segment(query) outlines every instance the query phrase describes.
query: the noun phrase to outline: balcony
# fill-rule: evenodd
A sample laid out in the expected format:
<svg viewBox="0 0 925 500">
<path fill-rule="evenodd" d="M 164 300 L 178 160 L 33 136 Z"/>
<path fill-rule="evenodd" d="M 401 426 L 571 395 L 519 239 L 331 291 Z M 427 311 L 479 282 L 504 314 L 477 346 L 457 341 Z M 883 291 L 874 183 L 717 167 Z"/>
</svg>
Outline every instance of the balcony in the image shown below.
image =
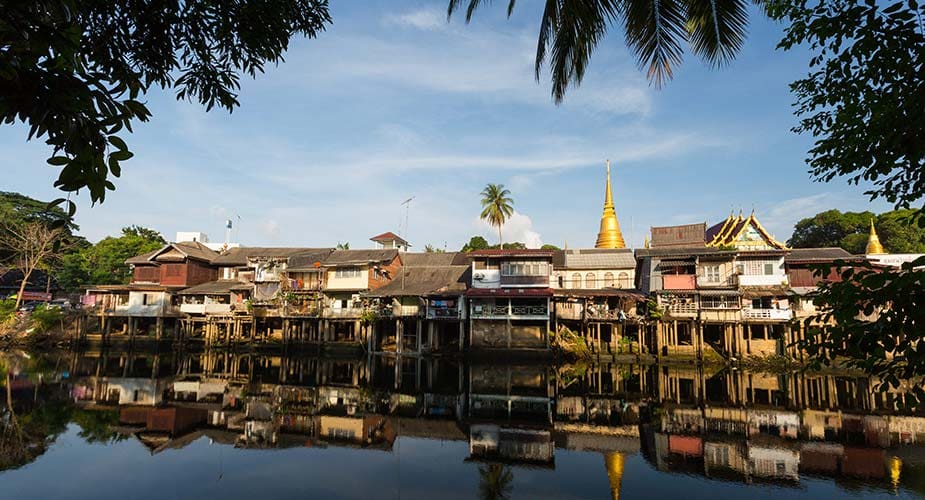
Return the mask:
<svg viewBox="0 0 925 500">
<path fill-rule="evenodd" d="M 324 311 L 324 317 L 332 319 L 359 319 L 367 309 L 360 307 L 349 307 L 347 308 L 326 308 Z"/>
<path fill-rule="evenodd" d="M 418 305 L 393 305 L 389 310 L 391 311 L 391 315 L 395 317 L 417 317 L 422 315 L 424 311 L 423 308 Z"/>
<path fill-rule="evenodd" d="M 229 314 L 232 310 L 232 304 L 180 304 L 180 311 L 187 314 Z"/>
<path fill-rule="evenodd" d="M 742 311 L 744 320 L 761 320 L 784 321 L 789 321 L 792 317 L 792 311 L 788 309 L 757 309 L 749 308 Z"/>
<path fill-rule="evenodd" d="M 738 275 L 739 286 L 777 286 L 786 285 L 788 281 L 787 276 L 782 274 L 772 274 L 768 275 Z"/>
<path fill-rule="evenodd" d="M 454 320 L 460 318 L 460 312 L 457 307 L 446 308 L 431 307 L 427 309 L 427 319 L 441 319 Z"/>
<path fill-rule="evenodd" d="M 707 276 L 696 276 L 696 285 L 700 288 L 723 287 L 734 287 L 739 285 L 738 274 L 730 274 L 725 276 L 719 276 L 714 280 L 709 279 Z"/>
<path fill-rule="evenodd" d="M 663 289 L 668 290 L 692 290 L 696 289 L 696 276 L 692 274 L 683 274 L 679 275 L 662 275 L 663 285 Z"/>
<path fill-rule="evenodd" d="M 669 305 L 666 309 L 669 316 L 676 318 L 696 318 L 698 313 L 698 306 L 693 303 L 689 303 L 685 304 L 677 304 Z"/>
<path fill-rule="evenodd" d="M 740 321 L 742 318 L 742 312 L 737 308 L 713 308 L 709 309 L 701 309 L 700 314 L 700 319 L 703 321 L 730 322 Z"/>
<path fill-rule="evenodd" d="M 537 319 L 546 320 L 549 316 L 549 312 L 546 305 L 483 305 L 473 304 L 471 314 L 472 319 Z"/>
<path fill-rule="evenodd" d="M 534 287 L 549 287 L 550 282 L 549 280 L 549 276 L 519 275 L 501 275 L 500 282 L 502 287 L 510 286 L 515 287 L 525 286 Z"/>
</svg>

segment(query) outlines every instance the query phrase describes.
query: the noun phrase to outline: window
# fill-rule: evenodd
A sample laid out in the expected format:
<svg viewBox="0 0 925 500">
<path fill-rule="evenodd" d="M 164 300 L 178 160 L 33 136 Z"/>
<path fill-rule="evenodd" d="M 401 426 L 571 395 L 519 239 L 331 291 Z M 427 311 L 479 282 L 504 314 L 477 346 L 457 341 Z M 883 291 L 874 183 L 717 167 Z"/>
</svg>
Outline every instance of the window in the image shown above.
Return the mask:
<svg viewBox="0 0 925 500">
<path fill-rule="evenodd" d="M 549 268 L 547 262 L 527 261 L 506 261 L 501 264 L 502 274 L 506 276 L 548 276 L 549 272 Z"/>
<path fill-rule="evenodd" d="M 720 279 L 720 265 L 709 265 L 704 267 L 704 271 L 705 281 L 712 283 L 719 283 Z"/>
<path fill-rule="evenodd" d="M 625 272 L 619 272 L 619 288 L 632 288 L 632 283 L 631 283 L 629 274 Z"/>
<path fill-rule="evenodd" d="M 770 275 L 774 274 L 774 265 L 771 263 L 765 263 L 764 266 L 764 274 L 766 275 Z"/>
<path fill-rule="evenodd" d="M 604 275 L 604 286 L 607 287 L 614 287 L 616 286 L 615 279 L 613 273 L 607 271 Z"/>
<path fill-rule="evenodd" d="M 596 277 L 594 273 L 587 273 L 585 277 L 585 287 L 590 289 L 595 288 L 597 288 Z"/>
<path fill-rule="evenodd" d="M 571 281 L 570 288 L 574 288 L 576 289 L 581 288 L 582 284 L 581 274 L 577 273 L 573 273 L 571 279 Z"/>
<path fill-rule="evenodd" d="M 738 307 L 738 297 L 731 295 L 724 295 L 720 296 L 701 296 L 701 307 L 705 309 L 729 309 Z"/>
<path fill-rule="evenodd" d="M 341 268 L 337 268 L 335 274 L 337 278 L 357 278 L 361 276 L 361 271 L 359 267 L 345 267 Z"/>
</svg>

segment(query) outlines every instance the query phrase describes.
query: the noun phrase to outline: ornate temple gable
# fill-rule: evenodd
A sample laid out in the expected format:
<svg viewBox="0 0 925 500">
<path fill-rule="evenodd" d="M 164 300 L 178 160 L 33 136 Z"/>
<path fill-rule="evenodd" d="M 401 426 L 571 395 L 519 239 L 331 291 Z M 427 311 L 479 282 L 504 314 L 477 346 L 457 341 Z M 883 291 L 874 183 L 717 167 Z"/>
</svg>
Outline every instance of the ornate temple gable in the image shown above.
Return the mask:
<svg viewBox="0 0 925 500">
<path fill-rule="evenodd" d="M 785 245 L 777 240 L 766 230 L 752 213 L 747 217 L 730 215 L 727 219 L 707 230 L 706 237 L 706 246 L 713 247 L 733 246 L 738 250 L 770 250 L 775 249 L 779 250 L 786 249 Z"/>
</svg>

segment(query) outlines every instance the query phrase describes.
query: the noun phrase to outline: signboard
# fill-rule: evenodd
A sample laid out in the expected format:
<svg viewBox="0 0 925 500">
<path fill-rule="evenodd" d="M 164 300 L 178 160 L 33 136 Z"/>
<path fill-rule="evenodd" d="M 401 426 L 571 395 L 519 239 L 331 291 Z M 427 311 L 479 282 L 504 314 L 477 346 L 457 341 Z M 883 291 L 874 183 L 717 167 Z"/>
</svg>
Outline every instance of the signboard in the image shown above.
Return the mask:
<svg viewBox="0 0 925 500">
<path fill-rule="evenodd" d="M 51 293 L 24 291 L 21 297 L 22 301 L 39 301 L 48 302 L 52 300 L 52 295 Z"/>
</svg>

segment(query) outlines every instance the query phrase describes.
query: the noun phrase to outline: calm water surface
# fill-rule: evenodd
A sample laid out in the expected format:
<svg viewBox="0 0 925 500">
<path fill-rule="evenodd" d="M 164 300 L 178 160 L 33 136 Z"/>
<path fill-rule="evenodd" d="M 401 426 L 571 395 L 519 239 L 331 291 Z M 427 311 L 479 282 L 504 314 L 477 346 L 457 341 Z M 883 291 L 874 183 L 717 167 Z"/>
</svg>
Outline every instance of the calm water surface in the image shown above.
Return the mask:
<svg viewBox="0 0 925 500">
<path fill-rule="evenodd" d="M 0 455 L 0 498 L 556 498 L 925 498 L 925 415 L 894 410 L 894 397 L 873 392 L 865 378 L 802 374 L 774 375 L 689 366 L 569 365 L 484 363 L 383 357 L 337 358 L 210 352 L 193 353 L 56 353 L 48 355 L 9 355 L 3 359 L 5 378 Z"/>
</svg>

